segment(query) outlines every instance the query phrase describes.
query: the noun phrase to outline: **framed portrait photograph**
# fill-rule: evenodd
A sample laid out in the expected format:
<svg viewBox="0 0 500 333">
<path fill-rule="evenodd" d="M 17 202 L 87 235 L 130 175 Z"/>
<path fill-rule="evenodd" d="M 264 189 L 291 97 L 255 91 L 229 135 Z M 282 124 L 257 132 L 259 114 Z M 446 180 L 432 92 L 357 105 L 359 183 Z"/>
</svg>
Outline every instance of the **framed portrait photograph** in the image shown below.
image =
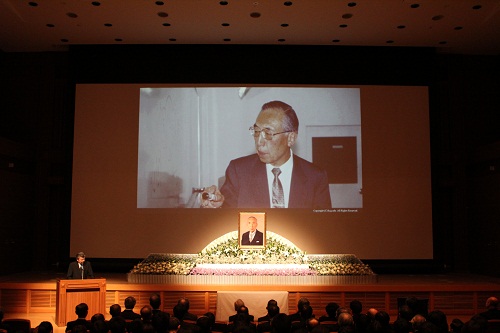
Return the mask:
<svg viewBox="0 0 500 333">
<path fill-rule="evenodd" d="M 266 243 L 266 212 L 240 212 L 239 215 L 238 233 L 239 241 L 240 248 L 247 249 L 264 248 Z"/>
</svg>

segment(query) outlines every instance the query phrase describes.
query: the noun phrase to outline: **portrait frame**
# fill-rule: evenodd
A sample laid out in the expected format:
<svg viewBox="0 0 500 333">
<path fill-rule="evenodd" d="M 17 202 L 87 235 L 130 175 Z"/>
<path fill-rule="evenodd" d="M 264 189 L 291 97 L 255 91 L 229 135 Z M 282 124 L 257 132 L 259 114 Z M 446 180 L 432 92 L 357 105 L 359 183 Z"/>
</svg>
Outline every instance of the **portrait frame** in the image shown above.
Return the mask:
<svg viewBox="0 0 500 333">
<path fill-rule="evenodd" d="M 238 229 L 238 244 L 241 249 L 261 249 L 265 248 L 266 244 L 266 232 L 267 228 L 266 213 L 264 212 L 239 212 Z M 256 234 L 250 243 L 249 236 L 250 229 L 249 220 L 251 218 L 255 218 L 257 223 L 256 228 Z"/>
</svg>

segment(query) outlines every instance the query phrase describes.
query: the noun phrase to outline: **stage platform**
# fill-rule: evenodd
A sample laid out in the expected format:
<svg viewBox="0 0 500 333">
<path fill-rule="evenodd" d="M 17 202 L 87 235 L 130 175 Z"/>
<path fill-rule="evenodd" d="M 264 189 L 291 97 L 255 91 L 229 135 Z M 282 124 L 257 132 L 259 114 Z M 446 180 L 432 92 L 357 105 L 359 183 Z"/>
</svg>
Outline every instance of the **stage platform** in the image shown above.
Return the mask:
<svg viewBox="0 0 500 333">
<path fill-rule="evenodd" d="M 117 303 L 123 306 L 124 300 L 127 296 L 134 296 L 137 300 L 136 311 L 148 304 L 151 293 L 155 292 L 161 295 L 163 309 L 170 313 L 180 296 L 189 298 L 192 312 L 200 315 L 209 311 L 216 313 L 217 291 L 287 291 L 289 296 L 289 310 L 295 312 L 297 302 L 300 297 L 308 297 L 316 315 L 320 316 L 325 314 L 325 305 L 330 302 L 335 302 L 343 306 L 348 306 L 351 300 L 357 299 L 362 302 L 365 310 L 371 307 L 387 311 L 393 320 L 397 317 L 397 299 L 415 296 L 420 299 L 428 299 L 429 311 L 437 309 L 446 313 L 449 319 L 455 318 L 466 319 L 483 310 L 486 299 L 491 296 L 500 297 L 500 279 L 491 277 L 466 274 L 392 275 L 378 275 L 376 282 L 367 284 L 317 285 L 309 284 L 276 286 L 256 285 L 229 285 L 221 283 L 220 285 L 180 285 L 131 283 L 127 281 L 127 274 L 112 273 L 99 276 L 107 279 L 106 296 L 106 310 L 111 305 Z M 65 278 L 63 273 L 31 272 L 0 277 L 0 307 L 4 309 L 6 318 L 20 317 L 32 320 L 32 327 L 37 326 L 42 320 L 55 321 L 56 299 L 56 280 Z M 109 318 L 109 313 L 104 314 Z"/>
</svg>

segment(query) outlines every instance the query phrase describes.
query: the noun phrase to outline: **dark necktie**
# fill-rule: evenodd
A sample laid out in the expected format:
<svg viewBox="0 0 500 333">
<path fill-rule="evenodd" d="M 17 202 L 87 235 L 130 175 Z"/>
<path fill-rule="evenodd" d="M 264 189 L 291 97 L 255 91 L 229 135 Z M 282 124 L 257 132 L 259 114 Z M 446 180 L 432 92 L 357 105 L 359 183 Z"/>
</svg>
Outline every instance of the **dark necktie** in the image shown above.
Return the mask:
<svg viewBox="0 0 500 333">
<path fill-rule="evenodd" d="M 272 172 L 274 174 L 274 178 L 272 188 L 272 207 L 275 208 L 284 208 L 284 197 L 283 188 L 280 179 L 277 177 L 281 174 L 281 170 L 278 168 L 274 168 L 273 167 Z"/>
</svg>

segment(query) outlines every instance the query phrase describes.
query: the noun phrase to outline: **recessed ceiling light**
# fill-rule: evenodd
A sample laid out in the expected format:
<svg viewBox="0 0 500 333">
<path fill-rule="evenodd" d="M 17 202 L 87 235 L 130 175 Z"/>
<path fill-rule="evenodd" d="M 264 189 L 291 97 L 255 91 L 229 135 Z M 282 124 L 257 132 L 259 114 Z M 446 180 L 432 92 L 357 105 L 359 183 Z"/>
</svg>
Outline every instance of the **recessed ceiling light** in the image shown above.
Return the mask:
<svg viewBox="0 0 500 333">
<path fill-rule="evenodd" d="M 287 40 L 282 38 L 277 40 L 279 41 L 277 42 L 284 42 Z"/>
<path fill-rule="evenodd" d="M 38 3 L 36 2 L 28 2 L 28 5 L 34 7 L 38 6 Z"/>
<path fill-rule="evenodd" d="M 72 13 L 70 12 L 66 14 L 68 17 L 72 18 L 76 18 L 79 16 L 75 13 Z"/>
<path fill-rule="evenodd" d="M 341 41 L 338 39 L 333 39 L 332 42 L 334 43 L 338 43 Z"/>
<path fill-rule="evenodd" d="M 346 28 L 349 26 L 345 24 L 342 24 L 338 26 L 341 28 Z"/>
<path fill-rule="evenodd" d="M 281 24 L 281 27 L 289 27 L 289 24 L 285 23 Z"/>
<path fill-rule="evenodd" d="M 158 12 L 157 14 L 158 16 L 163 18 L 168 17 L 168 13 L 164 12 Z"/>
<path fill-rule="evenodd" d="M 223 6 L 224 6 L 228 5 L 228 1 L 220 1 L 219 4 Z"/>
<path fill-rule="evenodd" d="M 441 41 L 437 44 L 443 45 L 447 44 L 447 41 Z"/>
<path fill-rule="evenodd" d="M 419 8 L 420 6 L 420 4 L 416 3 L 412 4 L 411 3 L 410 8 L 416 9 L 414 8 Z"/>
<path fill-rule="evenodd" d="M 232 40 L 230 38 L 226 38 L 222 40 L 225 42 L 229 42 Z"/>
<path fill-rule="evenodd" d="M 64 43 L 65 43 L 69 42 L 69 40 L 64 38 L 59 40 Z"/>
<path fill-rule="evenodd" d="M 387 40 L 386 42 L 387 44 L 391 44 L 395 42 L 392 40 Z"/>
<path fill-rule="evenodd" d="M 175 38 L 170 38 L 169 41 L 174 42 L 178 40 Z"/>
<path fill-rule="evenodd" d="M 351 2 L 346 5 L 349 7 L 354 7 L 358 4 L 355 2 Z"/>
<path fill-rule="evenodd" d="M 114 26 L 110 23 L 105 23 L 104 26 L 107 27 L 111 27 Z"/>
<path fill-rule="evenodd" d="M 50 28 L 54 28 L 56 26 L 53 24 L 46 24 L 46 26 Z"/>
<path fill-rule="evenodd" d="M 286 6 L 292 6 L 293 2 L 291 1 L 285 1 L 284 4 Z"/>
<path fill-rule="evenodd" d="M 253 18 L 260 18 L 261 14 L 258 12 L 253 12 L 249 15 Z"/>
<path fill-rule="evenodd" d="M 461 30 L 464 28 L 462 26 L 458 26 L 453 29 L 455 30 Z"/>
<path fill-rule="evenodd" d="M 343 14 L 342 17 L 344 19 L 349 19 L 353 17 L 353 14 L 349 13 L 345 13 L 347 14 Z"/>
<path fill-rule="evenodd" d="M 442 15 L 437 15 L 433 17 L 432 16 L 432 20 L 437 21 L 442 19 L 445 17 Z"/>
<path fill-rule="evenodd" d="M 480 5 L 476 5 L 472 7 L 472 9 L 477 10 L 482 8 L 482 6 Z"/>
<path fill-rule="evenodd" d="M 404 25 L 401 25 L 397 26 L 397 29 L 404 29 L 407 27 Z"/>
<path fill-rule="evenodd" d="M 92 4 L 94 6 L 100 6 L 101 4 L 101 3 L 97 1 L 93 1 Z"/>
<path fill-rule="evenodd" d="M 171 24 L 166 22 L 162 24 L 163 26 L 167 27 L 171 26 Z"/>
<path fill-rule="evenodd" d="M 115 38 L 115 41 L 117 42 L 121 42 L 124 40 L 121 38 Z"/>
<path fill-rule="evenodd" d="M 221 24 L 223 27 L 227 27 L 231 25 L 228 23 L 223 23 Z"/>
<path fill-rule="evenodd" d="M 162 1 L 156 1 L 155 4 L 159 6 L 163 6 L 164 4 L 164 2 Z"/>
</svg>

